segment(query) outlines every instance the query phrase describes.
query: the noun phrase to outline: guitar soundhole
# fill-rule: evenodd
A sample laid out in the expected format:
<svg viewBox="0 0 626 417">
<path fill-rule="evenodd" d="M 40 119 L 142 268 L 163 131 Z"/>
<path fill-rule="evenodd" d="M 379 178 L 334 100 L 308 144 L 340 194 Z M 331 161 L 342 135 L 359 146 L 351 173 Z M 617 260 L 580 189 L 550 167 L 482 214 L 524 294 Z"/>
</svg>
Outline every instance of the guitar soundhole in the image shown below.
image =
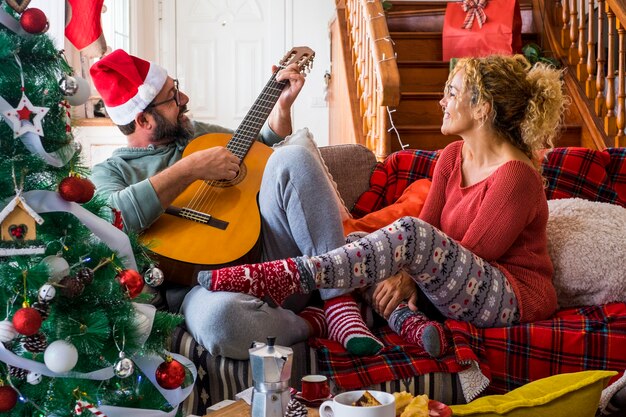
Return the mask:
<svg viewBox="0 0 626 417">
<path fill-rule="evenodd" d="M 244 161 L 240 166 L 238 174 L 235 178 L 231 180 L 227 180 L 211 181 L 206 183 L 215 187 L 225 188 L 229 187 L 234 186 L 242 182 L 245 178 L 247 174 L 247 167 Z"/>
</svg>

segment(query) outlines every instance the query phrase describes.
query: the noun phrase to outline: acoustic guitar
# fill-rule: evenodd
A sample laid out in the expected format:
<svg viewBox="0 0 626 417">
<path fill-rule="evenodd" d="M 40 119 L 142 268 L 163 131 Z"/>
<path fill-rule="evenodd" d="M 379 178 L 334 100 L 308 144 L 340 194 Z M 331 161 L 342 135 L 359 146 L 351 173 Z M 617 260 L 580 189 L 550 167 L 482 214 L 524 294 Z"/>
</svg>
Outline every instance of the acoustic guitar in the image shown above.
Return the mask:
<svg viewBox="0 0 626 417">
<path fill-rule="evenodd" d="M 223 134 L 209 134 L 198 137 L 190 142 L 183 153 L 183 158 L 195 152 L 215 146 L 224 146 L 241 160 L 238 176 L 232 180 L 196 181 L 174 200 L 171 206 L 140 237 L 141 241 L 160 257 L 159 266 L 164 272 L 168 282 L 186 285 L 195 285 L 195 275 L 199 270 L 216 268 L 252 260 L 249 255 L 258 245 L 261 227 L 261 219 L 257 202 L 257 198 L 265 165 L 272 151 L 269 147 L 257 141 L 258 135 L 288 81 L 276 81 L 277 70 L 271 77 L 233 135 Z M 295 47 L 287 53 L 279 63 L 279 70 L 295 62 L 301 72 L 310 69 L 315 54 L 309 47 Z"/>
</svg>

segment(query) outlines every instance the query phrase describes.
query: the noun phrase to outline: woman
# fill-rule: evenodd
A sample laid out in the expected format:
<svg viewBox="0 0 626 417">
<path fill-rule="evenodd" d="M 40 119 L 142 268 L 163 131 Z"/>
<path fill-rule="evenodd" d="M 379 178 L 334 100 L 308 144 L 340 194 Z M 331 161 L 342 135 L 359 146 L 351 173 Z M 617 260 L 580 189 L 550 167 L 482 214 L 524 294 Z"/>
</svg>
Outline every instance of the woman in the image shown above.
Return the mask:
<svg viewBox="0 0 626 417">
<path fill-rule="evenodd" d="M 279 304 L 290 294 L 310 292 L 317 288 L 356 288 L 374 284 L 401 273 L 408 273 L 420 289 L 445 317 L 469 322 L 478 327 L 497 327 L 544 319 L 552 315 L 556 309 L 556 295 L 551 281 L 553 269 L 548 253 L 546 231 L 548 208 L 539 167 L 540 150 L 550 147 L 560 125 L 566 100 L 563 96 L 560 72 L 541 64 L 532 66 L 520 55 L 461 59 L 450 74 L 441 103 L 443 113 L 442 134 L 460 136 L 463 140 L 452 143 L 443 150 L 437 162 L 430 191 L 419 218 L 405 217 L 360 239 L 319 256 L 303 257 L 205 272 L 199 278 L 202 286 L 214 291 L 243 291 L 259 297 L 268 295 Z M 421 346 L 435 358 L 446 349 L 446 339 L 441 323 L 430 320 L 413 307 L 401 303 L 389 317 L 389 325 L 406 339 Z"/>
</svg>

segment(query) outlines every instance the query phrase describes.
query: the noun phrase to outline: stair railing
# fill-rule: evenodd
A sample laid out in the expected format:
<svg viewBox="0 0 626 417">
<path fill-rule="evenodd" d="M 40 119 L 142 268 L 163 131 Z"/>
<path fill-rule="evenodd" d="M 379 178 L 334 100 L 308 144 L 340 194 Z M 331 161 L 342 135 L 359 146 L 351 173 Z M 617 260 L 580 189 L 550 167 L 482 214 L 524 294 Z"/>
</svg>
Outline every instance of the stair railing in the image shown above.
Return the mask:
<svg viewBox="0 0 626 417">
<path fill-rule="evenodd" d="M 587 123 L 595 123 L 601 136 L 594 137 L 593 141 L 601 148 L 605 146 L 621 147 L 626 146 L 626 61 L 626 6 L 622 0 L 538 0 L 539 10 L 545 11 L 544 32 L 552 50 L 572 69 L 571 77 L 577 84 L 586 103 L 575 103 L 581 108 L 580 104 L 586 104 L 589 115 L 581 114 Z"/>
<path fill-rule="evenodd" d="M 389 130 L 390 124 L 387 109 L 398 105 L 400 98 L 400 78 L 393 46 L 389 33 L 381 0 L 337 0 L 337 9 L 339 13 L 344 8 L 348 28 L 350 49 L 359 106 L 358 110 L 362 119 L 363 136 L 365 141 L 364 145 L 375 152 L 377 158 L 383 158 L 390 153 L 390 135 Z"/>
</svg>

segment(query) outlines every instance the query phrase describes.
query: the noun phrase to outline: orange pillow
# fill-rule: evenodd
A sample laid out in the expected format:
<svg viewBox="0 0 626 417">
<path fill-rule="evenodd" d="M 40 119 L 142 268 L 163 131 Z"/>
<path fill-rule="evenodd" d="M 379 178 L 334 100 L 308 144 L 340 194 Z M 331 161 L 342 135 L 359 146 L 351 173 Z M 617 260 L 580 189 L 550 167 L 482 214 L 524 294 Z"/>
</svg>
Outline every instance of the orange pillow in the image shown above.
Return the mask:
<svg viewBox="0 0 626 417">
<path fill-rule="evenodd" d="M 406 216 L 410 216 L 417 217 L 420 213 L 431 185 L 431 181 L 427 179 L 419 179 L 410 184 L 404 191 L 400 197 L 394 203 L 374 212 L 368 214 L 358 219 L 350 218 L 343 221 L 344 233 L 346 235 L 356 231 L 364 231 L 369 233 L 389 224 L 401 217 Z"/>
</svg>

